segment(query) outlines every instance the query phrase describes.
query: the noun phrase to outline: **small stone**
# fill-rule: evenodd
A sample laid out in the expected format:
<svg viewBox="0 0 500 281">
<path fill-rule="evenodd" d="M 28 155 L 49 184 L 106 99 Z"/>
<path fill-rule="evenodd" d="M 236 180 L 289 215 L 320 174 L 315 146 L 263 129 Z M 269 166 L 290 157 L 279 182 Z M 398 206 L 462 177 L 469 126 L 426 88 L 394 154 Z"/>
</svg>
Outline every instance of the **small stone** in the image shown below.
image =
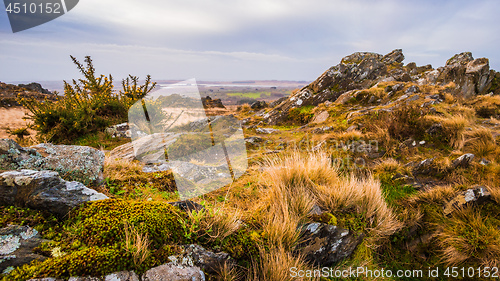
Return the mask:
<svg viewBox="0 0 500 281">
<path fill-rule="evenodd" d="M 459 157 L 452 162 L 452 167 L 455 168 L 459 167 L 466 168 L 469 166 L 473 159 L 474 159 L 475 155 L 470 153 L 466 153 L 468 154 L 464 154 Z"/>
<path fill-rule="evenodd" d="M 460 193 L 452 199 L 446 203 L 443 209 L 444 214 L 447 216 L 454 212 L 454 211 L 463 207 L 469 204 L 479 204 L 483 203 L 491 198 L 491 194 L 485 186 L 476 186 L 466 190 Z"/>
</svg>

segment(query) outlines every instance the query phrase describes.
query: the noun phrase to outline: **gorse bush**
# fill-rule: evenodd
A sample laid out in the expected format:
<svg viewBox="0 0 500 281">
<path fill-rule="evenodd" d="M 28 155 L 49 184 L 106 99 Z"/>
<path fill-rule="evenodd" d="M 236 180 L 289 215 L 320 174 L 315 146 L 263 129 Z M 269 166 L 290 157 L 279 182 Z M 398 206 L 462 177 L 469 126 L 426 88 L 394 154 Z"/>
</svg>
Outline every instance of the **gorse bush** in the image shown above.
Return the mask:
<svg viewBox="0 0 500 281">
<path fill-rule="evenodd" d="M 39 101 L 33 98 L 21 98 L 19 102 L 30 111 L 29 119 L 33 122 L 32 127 L 38 131 L 38 138 L 57 143 L 66 143 L 76 138 L 95 133 L 102 130 L 113 123 L 123 122 L 127 120 L 127 112 L 133 103 L 143 97 L 153 89 L 156 83 L 151 83 L 149 74 L 143 85 L 138 85 L 138 78 L 130 75 L 127 79 L 122 81 L 122 90 L 117 92 L 114 89 L 112 76 L 96 75 L 90 56 L 85 57 L 85 64 L 80 63 L 75 57 L 70 56 L 84 78 L 72 81 L 72 85 L 64 81 L 64 96 L 60 96 L 56 101 Z"/>
</svg>

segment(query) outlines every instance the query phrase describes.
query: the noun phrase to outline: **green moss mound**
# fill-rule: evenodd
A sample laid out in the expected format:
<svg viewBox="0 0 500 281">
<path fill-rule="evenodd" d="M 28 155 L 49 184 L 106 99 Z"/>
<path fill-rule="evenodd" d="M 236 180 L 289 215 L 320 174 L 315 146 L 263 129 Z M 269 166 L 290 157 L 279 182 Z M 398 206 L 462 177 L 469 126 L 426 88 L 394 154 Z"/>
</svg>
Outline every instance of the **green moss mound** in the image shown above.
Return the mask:
<svg viewBox="0 0 500 281">
<path fill-rule="evenodd" d="M 134 226 L 140 234 L 147 234 L 152 244 L 155 248 L 169 242 L 182 243 L 183 239 L 181 228 L 179 211 L 174 207 L 166 203 L 150 201 L 128 201 L 113 199 L 86 203 L 71 214 L 71 218 L 68 221 L 71 226 L 71 234 L 73 239 L 78 239 L 90 246 L 110 246 L 114 244 L 123 242 L 125 235 L 125 230 L 124 223 L 127 222 Z"/>
</svg>

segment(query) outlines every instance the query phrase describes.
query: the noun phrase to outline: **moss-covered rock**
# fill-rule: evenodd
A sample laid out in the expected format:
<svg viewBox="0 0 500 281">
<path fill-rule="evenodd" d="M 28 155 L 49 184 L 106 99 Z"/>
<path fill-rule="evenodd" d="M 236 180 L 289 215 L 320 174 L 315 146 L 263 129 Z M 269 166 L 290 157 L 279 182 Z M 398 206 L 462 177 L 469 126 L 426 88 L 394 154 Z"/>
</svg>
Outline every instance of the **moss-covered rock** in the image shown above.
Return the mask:
<svg viewBox="0 0 500 281">
<path fill-rule="evenodd" d="M 129 223 L 142 234 L 147 234 L 151 242 L 153 247 L 159 247 L 164 244 L 170 242 L 181 243 L 183 240 L 180 221 L 181 217 L 178 210 L 174 207 L 166 203 L 160 202 L 146 201 L 104 200 L 85 204 L 71 214 L 71 218 L 68 222 L 70 225 L 70 231 L 73 238 L 79 239 L 89 245 L 96 246 L 110 246 L 116 243 L 123 241 L 125 236 L 124 223 Z"/>
</svg>

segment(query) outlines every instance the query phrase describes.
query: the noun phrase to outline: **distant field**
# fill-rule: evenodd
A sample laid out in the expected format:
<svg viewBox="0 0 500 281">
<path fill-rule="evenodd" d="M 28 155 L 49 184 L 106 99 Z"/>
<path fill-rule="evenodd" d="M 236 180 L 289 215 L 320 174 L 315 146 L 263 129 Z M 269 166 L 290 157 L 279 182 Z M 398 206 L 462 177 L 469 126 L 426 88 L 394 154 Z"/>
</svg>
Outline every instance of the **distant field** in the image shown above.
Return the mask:
<svg viewBox="0 0 500 281">
<path fill-rule="evenodd" d="M 272 94 L 269 92 L 244 92 L 246 93 L 240 92 L 236 92 L 238 93 L 227 93 L 228 96 L 234 96 L 246 98 L 250 98 L 254 99 L 261 98 L 263 95 L 268 97 Z"/>
</svg>

